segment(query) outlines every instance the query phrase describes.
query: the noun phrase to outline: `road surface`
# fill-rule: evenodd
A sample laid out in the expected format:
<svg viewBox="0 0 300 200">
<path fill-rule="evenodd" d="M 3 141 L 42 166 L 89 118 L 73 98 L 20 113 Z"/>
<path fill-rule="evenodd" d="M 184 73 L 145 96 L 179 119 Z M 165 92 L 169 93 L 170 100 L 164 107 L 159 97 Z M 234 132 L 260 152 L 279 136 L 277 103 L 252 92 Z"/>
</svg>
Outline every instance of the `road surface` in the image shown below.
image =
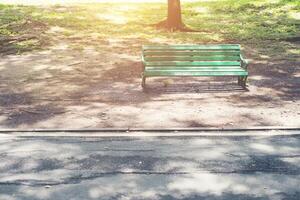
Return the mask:
<svg viewBox="0 0 300 200">
<path fill-rule="evenodd" d="M 40 199 L 71 200 L 88 200 L 95 199 L 112 200 L 116 199 L 125 200 L 194 200 L 198 199 L 221 200 L 250 199 L 277 199 L 300 200 L 300 135 L 226 136 L 196 136 L 175 136 L 171 137 L 163 136 L 88 136 L 43 136 L 41 132 L 39 135 L 28 135 L 0 134 L 0 200 L 35 200 Z"/>
</svg>

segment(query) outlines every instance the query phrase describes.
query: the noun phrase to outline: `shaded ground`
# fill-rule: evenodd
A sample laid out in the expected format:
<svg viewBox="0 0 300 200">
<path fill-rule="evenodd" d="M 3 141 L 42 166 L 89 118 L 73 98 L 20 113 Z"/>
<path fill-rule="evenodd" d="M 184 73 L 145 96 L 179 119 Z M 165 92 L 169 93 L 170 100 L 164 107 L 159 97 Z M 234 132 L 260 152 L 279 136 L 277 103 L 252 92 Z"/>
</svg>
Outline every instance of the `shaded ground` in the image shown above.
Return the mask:
<svg viewBox="0 0 300 200">
<path fill-rule="evenodd" d="M 0 61 L 0 128 L 85 128 L 108 127 L 195 127 L 203 126 L 224 127 L 259 126 L 300 126 L 300 81 L 299 38 L 296 34 L 299 30 L 299 21 L 295 17 L 299 10 L 299 4 L 278 3 L 257 5 L 255 3 L 239 4 L 232 1 L 220 1 L 219 3 L 209 2 L 191 3 L 186 5 L 184 16 L 186 23 L 202 31 L 195 33 L 167 33 L 158 31 L 147 25 L 162 20 L 166 9 L 164 4 L 88 4 L 68 6 L 48 6 L 32 7 L 0 5 L 2 15 Z M 230 78 L 204 78 L 148 79 L 149 90 L 143 92 L 140 86 L 142 69 L 140 61 L 141 45 L 150 44 L 198 43 L 241 43 L 247 58 L 250 58 L 248 91 L 243 90 L 237 86 L 237 80 Z M 243 10 L 237 21 L 231 12 Z M 227 2 L 232 3 L 231 7 L 226 6 Z"/>
<path fill-rule="evenodd" d="M 294 200 L 299 199 L 300 191 L 300 135 L 255 137 L 247 136 L 238 136 L 226 137 L 222 136 L 208 137 L 195 136 L 191 137 L 71 137 L 44 137 L 35 137 L 35 133 L 29 137 L 0 134 L 0 199 L 6 200 L 67 199 L 92 199 L 131 200 L 135 199 L 156 200 L 194 200 L 198 199 L 221 200 L 249 199 L 253 200 L 262 199 Z"/>
</svg>

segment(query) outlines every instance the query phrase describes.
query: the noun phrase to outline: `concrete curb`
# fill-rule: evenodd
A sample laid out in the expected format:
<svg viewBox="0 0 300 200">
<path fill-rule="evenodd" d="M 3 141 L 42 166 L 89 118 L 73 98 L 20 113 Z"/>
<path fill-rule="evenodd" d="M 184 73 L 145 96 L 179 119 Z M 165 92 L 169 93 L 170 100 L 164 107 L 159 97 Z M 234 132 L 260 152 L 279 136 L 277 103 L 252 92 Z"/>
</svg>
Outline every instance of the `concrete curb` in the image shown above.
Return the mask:
<svg viewBox="0 0 300 200">
<path fill-rule="evenodd" d="M 192 132 L 199 132 L 206 131 L 204 132 L 215 131 L 223 131 L 221 132 L 230 131 L 268 131 L 275 130 L 300 131 L 300 127 L 289 127 L 267 126 L 261 126 L 259 127 L 220 127 L 222 128 L 216 127 L 204 127 L 182 128 L 175 128 L 177 127 L 171 128 L 100 128 L 84 129 L 86 128 L 80 129 L 0 129 L 0 133 L 10 133 L 15 132 L 13 133 L 22 132 L 22 133 L 29 132 L 43 132 L 47 133 L 52 132 L 85 132 L 176 132 L 178 131 L 183 132 L 187 131 Z"/>
<path fill-rule="evenodd" d="M 253 127 L 251 128 L 222 128 L 224 129 L 216 128 L 180 128 L 158 129 L 140 129 L 136 128 L 132 129 L 113 128 L 97 129 L 28 129 L 24 130 L 16 129 L 0 129 L 0 138 L 7 137 L 61 137 L 59 138 L 68 137 L 195 137 L 199 136 L 208 137 L 216 137 L 245 136 L 245 137 L 276 136 L 300 135 L 300 128 L 286 127 Z"/>
</svg>

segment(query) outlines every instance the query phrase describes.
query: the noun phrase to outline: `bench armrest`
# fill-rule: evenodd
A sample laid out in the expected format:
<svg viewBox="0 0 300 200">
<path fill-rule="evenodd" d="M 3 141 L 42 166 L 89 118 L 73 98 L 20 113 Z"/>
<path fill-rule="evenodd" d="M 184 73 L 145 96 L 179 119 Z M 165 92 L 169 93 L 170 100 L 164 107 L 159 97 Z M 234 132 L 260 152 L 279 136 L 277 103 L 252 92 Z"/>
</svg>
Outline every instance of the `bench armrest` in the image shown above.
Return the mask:
<svg viewBox="0 0 300 200">
<path fill-rule="evenodd" d="M 145 62 L 144 55 L 142 55 L 141 58 L 143 65 L 145 65 Z"/>
<path fill-rule="evenodd" d="M 143 72 L 145 71 L 146 63 L 144 56 L 144 54 L 142 54 L 141 58 L 142 60 Z"/>
<path fill-rule="evenodd" d="M 250 62 L 241 55 L 243 54 L 240 54 L 241 63 L 241 67 L 247 70 L 247 67 L 249 63 Z"/>
<path fill-rule="evenodd" d="M 144 57 L 144 55 L 142 53 L 141 59 L 142 61 L 143 71 L 145 71 L 145 67 L 146 63 Z"/>
</svg>

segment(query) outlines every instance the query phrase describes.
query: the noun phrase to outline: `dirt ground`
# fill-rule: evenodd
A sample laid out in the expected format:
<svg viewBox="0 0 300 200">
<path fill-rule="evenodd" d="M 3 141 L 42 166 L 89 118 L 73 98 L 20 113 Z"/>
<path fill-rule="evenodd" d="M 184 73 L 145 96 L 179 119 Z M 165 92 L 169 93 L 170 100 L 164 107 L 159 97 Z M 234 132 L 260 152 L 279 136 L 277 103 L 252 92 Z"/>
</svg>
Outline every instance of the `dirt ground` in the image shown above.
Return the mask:
<svg viewBox="0 0 300 200">
<path fill-rule="evenodd" d="M 52 36 L 48 48 L 41 50 L 36 50 L 25 53 L 0 54 L 0 128 L 18 128 L 22 129 L 33 128 L 64 128 L 69 129 L 119 127 L 126 128 L 223 127 L 280 126 L 291 126 L 300 127 L 300 59 L 286 49 L 288 57 L 283 55 L 273 56 L 261 53 L 251 44 L 242 44 L 243 52 L 250 61 L 249 70 L 250 74 L 247 91 L 237 85 L 237 78 L 228 77 L 172 78 L 151 78 L 147 80 L 148 89 L 144 92 L 140 86 L 141 80 L 142 67 L 140 58 L 142 45 L 149 43 L 163 43 L 172 44 L 177 42 L 163 37 L 146 40 L 141 37 L 101 37 L 91 34 L 89 36 L 77 34 L 68 35 L 62 34 L 63 28 L 55 26 L 49 28 L 46 33 Z M 289 41 L 295 48 L 300 46 L 298 41 Z"/>
<path fill-rule="evenodd" d="M 300 126 L 300 80 L 299 61 L 262 59 L 250 59 L 255 57 L 255 52 L 246 47 L 246 57 L 250 58 L 249 77 L 248 89 L 244 90 L 238 86 L 236 78 L 227 77 L 221 78 L 154 78 L 148 79 L 148 89 L 144 92 L 140 86 L 142 67 L 140 61 L 140 54 L 143 41 L 139 40 L 113 39 L 105 41 L 98 41 L 97 49 L 85 41 L 85 46 L 83 50 L 69 49 L 77 38 L 71 38 L 64 40 L 57 38 L 57 43 L 47 50 L 30 52 L 20 55 L 1 55 L 0 66 L 0 128 L 90 128 L 119 127 L 126 128 L 137 127 L 141 128 L 178 127 L 233 127 L 256 126 Z"/>
</svg>

